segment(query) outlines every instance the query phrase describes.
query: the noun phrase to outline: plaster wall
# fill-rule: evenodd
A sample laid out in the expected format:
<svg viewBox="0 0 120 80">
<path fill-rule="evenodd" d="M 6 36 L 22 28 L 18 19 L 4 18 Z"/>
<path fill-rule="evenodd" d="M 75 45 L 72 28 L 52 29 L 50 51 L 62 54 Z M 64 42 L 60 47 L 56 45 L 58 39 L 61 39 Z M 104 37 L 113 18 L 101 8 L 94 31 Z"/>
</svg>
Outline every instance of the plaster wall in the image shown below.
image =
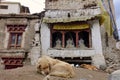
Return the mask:
<svg viewBox="0 0 120 80">
<path fill-rule="evenodd" d="M 9 13 L 13 14 L 11 13 L 18 14 L 20 13 L 20 5 L 18 4 L 11 4 L 10 4 L 5 3 L 1 5 L 5 5 L 8 6 L 8 9 L 0 9 L 0 14 L 11 14 Z"/>
<path fill-rule="evenodd" d="M 100 21 L 96 20 L 92 22 L 94 23 L 93 24 L 91 29 L 92 35 L 92 48 L 95 49 L 97 55 L 98 54 L 102 54 L 102 47 L 101 38 L 100 27 L 99 22 Z"/>
<path fill-rule="evenodd" d="M 95 54 L 96 53 L 93 57 L 92 55 L 92 64 L 99 68 L 103 68 L 104 67 L 105 69 L 106 65 L 105 60 L 102 49 L 102 45 L 101 34 L 100 29 L 101 31 L 100 27 L 99 22 L 100 21 L 97 20 L 93 21 L 93 25 L 91 29 L 92 31 L 92 46 L 95 50 Z"/>
<path fill-rule="evenodd" d="M 49 47 L 50 49 L 50 30 L 48 26 L 48 24 L 42 23 L 41 26 L 41 32 L 40 30 L 41 38 L 41 44 L 42 50 L 42 54 L 46 54 L 48 49 Z"/>
</svg>

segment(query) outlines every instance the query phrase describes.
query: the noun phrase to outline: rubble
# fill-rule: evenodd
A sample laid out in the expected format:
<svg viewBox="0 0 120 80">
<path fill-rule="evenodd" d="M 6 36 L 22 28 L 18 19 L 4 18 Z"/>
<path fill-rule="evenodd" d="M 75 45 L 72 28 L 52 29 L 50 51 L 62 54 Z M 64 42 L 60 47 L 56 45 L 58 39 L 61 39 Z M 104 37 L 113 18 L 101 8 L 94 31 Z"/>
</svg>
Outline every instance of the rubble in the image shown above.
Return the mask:
<svg viewBox="0 0 120 80">
<path fill-rule="evenodd" d="M 120 69 L 120 50 L 116 48 L 116 42 L 113 38 L 109 38 L 109 45 L 108 43 L 109 47 L 106 47 L 106 50 L 104 54 L 107 66 L 106 70 L 105 71 L 109 73 L 111 73 L 115 71 Z"/>
</svg>

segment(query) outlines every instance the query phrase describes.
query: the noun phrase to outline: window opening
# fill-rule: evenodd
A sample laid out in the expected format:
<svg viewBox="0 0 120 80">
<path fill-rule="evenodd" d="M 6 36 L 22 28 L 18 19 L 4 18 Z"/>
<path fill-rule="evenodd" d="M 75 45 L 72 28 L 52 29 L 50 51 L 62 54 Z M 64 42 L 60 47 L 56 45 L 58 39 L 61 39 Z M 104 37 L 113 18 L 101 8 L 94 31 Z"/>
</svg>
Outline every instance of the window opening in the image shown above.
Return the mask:
<svg viewBox="0 0 120 80">
<path fill-rule="evenodd" d="M 52 35 L 52 47 L 54 47 L 59 48 L 57 47 L 62 47 L 62 34 L 59 32 L 54 32 Z"/>
<path fill-rule="evenodd" d="M 86 49 L 91 47 L 91 33 L 89 28 L 83 29 L 72 29 L 74 30 L 70 29 L 72 30 L 67 29 L 63 30 L 65 29 L 62 29 L 51 27 L 51 43 L 50 41 L 51 48 L 76 48 Z M 83 46 L 85 47 L 82 48 L 80 47 Z M 82 42 L 82 45 L 81 44 Z"/>
<path fill-rule="evenodd" d="M 9 42 L 10 40 L 9 44 L 9 48 L 20 48 L 21 46 L 22 34 L 23 33 L 10 33 L 10 38 Z"/>
<path fill-rule="evenodd" d="M 81 42 L 79 42 L 79 47 L 80 45 L 80 43 L 84 43 L 82 44 L 86 46 L 84 47 L 89 47 L 89 32 L 85 31 L 82 31 L 78 33 L 79 37 L 79 40 L 83 41 Z"/>
<path fill-rule="evenodd" d="M 0 5 L 0 9 L 8 9 L 8 6 L 6 5 Z"/>
<path fill-rule="evenodd" d="M 65 35 L 65 47 L 68 48 L 73 48 L 77 45 L 75 44 L 76 42 L 76 37 L 75 39 L 76 36 L 74 32 L 67 32 Z"/>
</svg>

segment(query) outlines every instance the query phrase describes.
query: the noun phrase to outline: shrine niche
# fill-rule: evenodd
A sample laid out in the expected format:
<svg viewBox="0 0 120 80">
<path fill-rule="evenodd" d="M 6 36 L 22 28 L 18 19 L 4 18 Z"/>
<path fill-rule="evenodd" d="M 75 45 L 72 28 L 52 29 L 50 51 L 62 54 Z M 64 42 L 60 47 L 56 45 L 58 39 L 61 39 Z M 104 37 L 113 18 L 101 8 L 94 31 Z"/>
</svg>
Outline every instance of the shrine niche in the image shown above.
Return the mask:
<svg viewBox="0 0 120 80">
<path fill-rule="evenodd" d="M 79 42 L 78 46 L 79 44 L 79 48 L 83 49 L 87 48 L 84 43 L 84 40 L 81 38 L 79 41 Z"/>
<path fill-rule="evenodd" d="M 66 43 L 66 48 L 74 48 L 74 44 L 73 40 L 69 38 Z"/>
<path fill-rule="evenodd" d="M 58 39 L 57 38 L 55 48 L 61 48 L 61 41 L 62 40 Z"/>
<path fill-rule="evenodd" d="M 55 32 L 57 31 L 53 32 L 51 39 L 52 39 L 52 47 L 59 48 L 63 47 L 62 46 L 62 34 L 59 32 Z"/>
<path fill-rule="evenodd" d="M 75 33 L 73 32 L 67 32 L 65 35 L 65 44 L 66 46 L 64 47 L 69 48 L 74 48 L 76 44 L 74 43 L 76 42 L 75 37 Z"/>
<path fill-rule="evenodd" d="M 55 26 L 51 28 L 51 43 L 50 41 L 51 45 L 51 48 L 79 48 L 83 49 L 83 48 L 85 49 L 86 47 L 86 49 L 91 47 L 91 37 L 90 39 L 91 35 L 90 30 L 88 25 L 84 24 L 81 25 L 80 23 L 74 23 L 70 24 L 72 23 L 68 24 L 69 23 L 62 25 L 63 24 L 57 25 L 55 23 Z M 82 42 L 80 41 L 82 38 Z"/>
<path fill-rule="evenodd" d="M 90 32 L 87 30 L 82 30 L 84 31 L 80 31 L 78 34 L 79 38 L 79 47 L 82 48 L 89 48 L 91 43 L 89 42 L 91 42 L 90 37 Z"/>
</svg>

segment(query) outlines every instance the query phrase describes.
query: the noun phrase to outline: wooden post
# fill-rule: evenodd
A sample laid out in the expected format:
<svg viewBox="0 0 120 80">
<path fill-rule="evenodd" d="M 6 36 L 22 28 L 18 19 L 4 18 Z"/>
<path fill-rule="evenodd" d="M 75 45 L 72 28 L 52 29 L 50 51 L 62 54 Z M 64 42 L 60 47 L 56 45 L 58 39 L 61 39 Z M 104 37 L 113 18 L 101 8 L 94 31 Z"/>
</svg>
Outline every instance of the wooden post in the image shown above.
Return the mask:
<svg viewBox="0 0 120 80">
<path fill-rule="evenodd" d="M 66 33 L 62 32 L 62 46 L 64 49 L 65 45 L 65 34 Z"/>
<path fill-rule="evenodd" d="M 50 32 L 51 30 L 50 35 L 50 46 L 52 49 L 52 36 L 53 30 L 51 28 Z"/>
<path fill-rule="evenodd" d="M 76 33 L 76 46 L 78 49 L 78 43 L 79 39 L 78 34 L 78 30 Z"/>
</svg>

